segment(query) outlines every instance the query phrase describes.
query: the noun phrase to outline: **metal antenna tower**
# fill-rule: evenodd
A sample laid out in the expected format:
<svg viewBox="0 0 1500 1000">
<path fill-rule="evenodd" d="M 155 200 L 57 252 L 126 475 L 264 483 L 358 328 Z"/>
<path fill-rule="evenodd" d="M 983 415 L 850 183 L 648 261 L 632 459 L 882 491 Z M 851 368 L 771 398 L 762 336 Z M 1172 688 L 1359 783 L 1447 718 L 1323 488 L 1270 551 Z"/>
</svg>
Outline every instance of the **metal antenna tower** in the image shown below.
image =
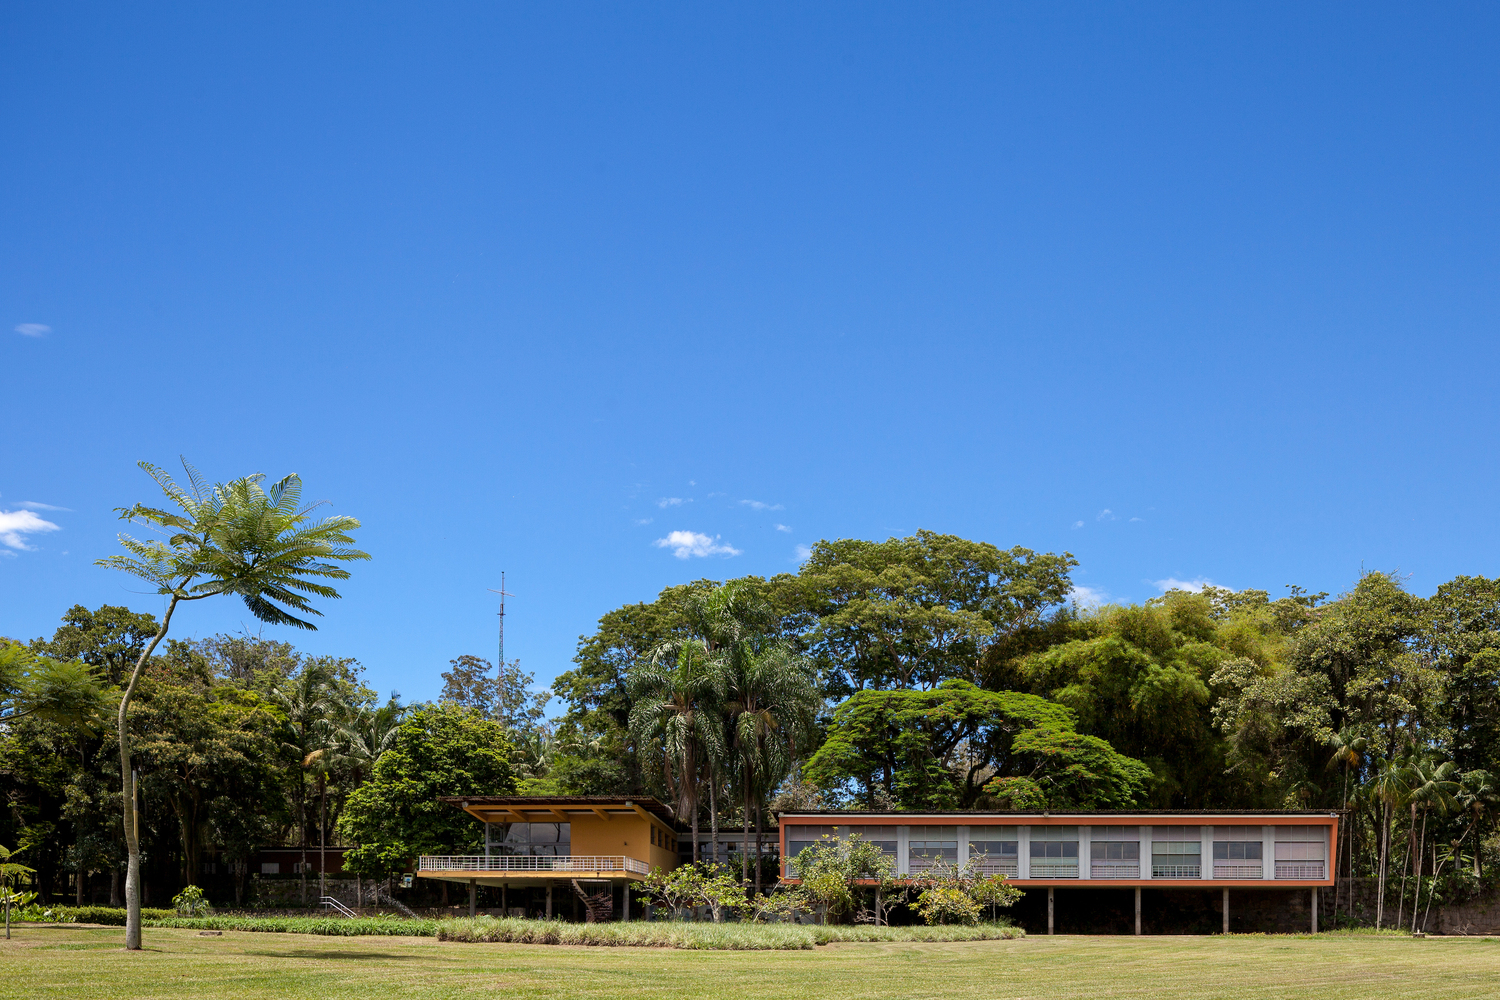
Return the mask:
<svg viewBox="0 0 1500 1000">
<path fill-rule="evenodd" d="M 505 711 L 504 695 L 505 689 L 504 627 L 505 607 L 505 597 L 517 595 L 508 593 L 505 588 L 505 574 L 502 570 L 501 588 L 497 590 L 488 587 L 489 592 L 499 594 L 498 631 L 497 699 L 496 713 L 498 719 L 504 721 Z"/>
</svg>

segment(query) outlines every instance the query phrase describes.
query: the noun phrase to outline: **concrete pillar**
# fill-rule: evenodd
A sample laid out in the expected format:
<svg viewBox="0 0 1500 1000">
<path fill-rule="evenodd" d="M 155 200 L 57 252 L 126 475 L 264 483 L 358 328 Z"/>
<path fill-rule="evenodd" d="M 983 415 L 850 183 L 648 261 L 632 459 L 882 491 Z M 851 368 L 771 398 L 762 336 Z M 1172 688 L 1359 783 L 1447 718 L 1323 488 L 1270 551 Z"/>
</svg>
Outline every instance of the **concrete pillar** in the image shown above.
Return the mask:
<svg viewBox="0 0 1500 1000">
<path fill-rule="evenodd" d="M 1210 825 L 1199 826 L 1200 832 L 1200 878 L 1210 880 L 1213 876 L 1213 849 L 1214 827 Z"/>
<path fill-rule="evenodd" d="M 1134 890 L 1135 925 L 1134 932 L 1136 936 L 1140 936 L 1142 932 L 1142 888 L 1137 886 Z"/>
<path fill-rule="evenodd" d="M 475 879 L 469 879 L 469 915 L 471 918 L 476 916 L 476 894 L 477 892 Z"/>
<path fill-rule="evenodd" d="M 630 921 L 630 882 L 625 882 L 623 890 L 623 920 Z"/>
<path fill-rule="evenodd" d="M 1261 827 L 1262 835 L 1262 878 L 1268 880 L 1275 879 L 1275 826 L 1266 825 Z"/>
<path fill-rule="evenodd" d="M 1018 879 L 1030 879 L 1030 826 L 1022 825 L 1017 828 L 1018 842 Z"/>
<path fill-rule="evenodd" d="M 507 892 L 508 884 L 502 883 L 502 916 L 510 916 L 507 907 Z"/>
<path fill-rule="evenodd" d="M 1152 837 L 1153 827 L 1149 825 L 1141 825 L 1139 829 L 1140 877 L 1148 880 L 1152 878 Z"/>
<path fill-rule="evenodd" d="M 897 826 L 897 847 L 896 870 L 898 875 L 909 875 L 909 826 Z"/>
<path fill-rule="evenodd" d="M 1091 858 L 1092 826 L 1079 826 L 1077 829 L 1078 841 L 1079 878 L 1086 879 L 1091 877 Z"/>
<path fill-rule="evenodd" d="M 1225 886 L 1222 891 L 1222 923 L 1223 933 L 1227 935 L 1229 932 L 1230 921 L 1229 914 L 1229 889 Z"/>
<path fill-rule="evenodd" d="M 969 860 L 969 850 L 970 828 L 967 826 L 958 826 L 957 831 L 958 854 L 957 863 L 960 868 L 967 864 Z"/>
<path fill-rule="evenodd" d="M 1318 933 L 1318 914 L 1319 892 L 1315 886 L 1311 891 L 1311 931 L 1314 935 Z"/>
<path fill-rule="evenodd" d="M 553 915 L 553 887 L 549 882 L 546 892 L 546 918 L 550 920 Z"/>
<path fill-rule="evenodd" d="M 1047 889 L 1047 933 L 1051 936 L 1054 932 L 1054 888 L 1050 886 Z"/>
</svg>

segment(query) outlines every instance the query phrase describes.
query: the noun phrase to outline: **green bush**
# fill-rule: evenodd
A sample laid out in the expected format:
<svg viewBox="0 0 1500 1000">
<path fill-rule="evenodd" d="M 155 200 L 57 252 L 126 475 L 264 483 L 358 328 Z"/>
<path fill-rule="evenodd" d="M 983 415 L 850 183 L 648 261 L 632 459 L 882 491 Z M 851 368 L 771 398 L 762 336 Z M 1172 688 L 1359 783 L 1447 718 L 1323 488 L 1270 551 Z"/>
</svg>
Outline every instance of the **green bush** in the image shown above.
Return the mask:
<svg viewBox="0 0 1500 1000">
<path fill-rule="evenodd" d="M 504 918 L 484 917 L 441 921 L 437 933 L 439 940 L 459 942 L 654 947 L 699 950 L 804 950 L 837 941 L 914 941 L 923 942 L 1010 939 L 1025 936 L 1019 928 L 999 923 L 958 926 L 906 927 L 842 926 L 815 926 L 791 924 L 636 922 L 583 924 Z"/>
<path fill-rule="evenodd" d="M 23 911 L 13 912 L 11 919 L 30 922 L 80 923 L 124 926 L 126 922 L 126 909 L 97 906 L 74 907 L 70 906 L 57 906 L 43 907 L 34 905 Z M 174 916 L 176 911 L 168 909 L 142 908 L 142 920 Z"/>
<path fill-rule="evenodd" d="M 171 911 L 157 911 L 160 915 L 144 922 L 147 927 L 232 931 L 247 931 L 273 933 L 296 933 L 329 936 L 435 936 L 439 921 L 430 919 L 405 919 L 390 917 L 356 918 L 334 917 L 248 917 L 218 916 L 187 918 L 175 916 Z"/>
</svg>

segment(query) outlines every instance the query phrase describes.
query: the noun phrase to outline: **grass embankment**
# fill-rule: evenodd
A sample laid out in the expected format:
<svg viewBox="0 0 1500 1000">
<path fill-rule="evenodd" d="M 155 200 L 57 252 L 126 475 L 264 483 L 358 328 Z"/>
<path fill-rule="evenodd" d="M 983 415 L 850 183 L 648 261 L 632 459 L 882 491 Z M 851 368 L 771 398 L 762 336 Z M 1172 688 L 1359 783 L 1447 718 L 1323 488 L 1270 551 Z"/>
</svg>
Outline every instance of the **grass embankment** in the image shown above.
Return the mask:
<svg viewBox="0 0 1500 1000">
<path fill-rule="evenodd" d="M 1017 927 L 995 924 L 937 927 L 829 927 L 783 924 L 760 925 L 731 923 L 641 922 L 585 924 L 483 917 L 441 921 L 436 934 L 444 942 L 657 947 L 696 950 L 799 950 L 838 941 L 959 941 L 1009 939 L 1024 935 Z"/>
<path fill-rule="evenodd" d="M 854 1000 L 936 997 L 952 1000 L 1179 998 L 1198 1000 L 1490 1000 L 1500 979 L 1500 943 L 1483 939 L 1417 939 L 1375 935 L 1156 937 L 1030 937 L 1023 940 L 935 943 L 891 942 L 843 943 L 827 948 L 768 952 L 465 945 L 424 938 L 351 938 L 227 932 L 221 937 L 202 937 L 190 929 L 146 929 L 144 952 L 123 952 L 120 929 L 22 925 L 11 942 L 0 941 L 0 994 L 34 1000 L 178 1000 L 187 995 L 227 1000 L 267 1000 L 291 996 L 335 1000 L 444 1000 L 499 994 L 517 1000 L 600 1000 L 621 997 L 661 997 L 676 1000 L 778 1000 L 799 996 Z"/>
<path fill-rule="evenodd" d="M 798 950 L 839 941 L 959 941 L 1005 939 L 1022 936 L 1022 930 L 1006 925 L 877 928 L 867 926 L 835 927 L 778 924 L 767 925 L 666 922 L 616 922 L 588 924 L 482 916 L 474 919 L 428 919 L 312 917 L 257 917 L 219 916 L 196 918 L 166 918 L 144 921 L 147 928 L 304 934 L 341 937 L 378 936 L 436 937 L 446 942 L 651 947 L 696 950 Z"/>
</svg>

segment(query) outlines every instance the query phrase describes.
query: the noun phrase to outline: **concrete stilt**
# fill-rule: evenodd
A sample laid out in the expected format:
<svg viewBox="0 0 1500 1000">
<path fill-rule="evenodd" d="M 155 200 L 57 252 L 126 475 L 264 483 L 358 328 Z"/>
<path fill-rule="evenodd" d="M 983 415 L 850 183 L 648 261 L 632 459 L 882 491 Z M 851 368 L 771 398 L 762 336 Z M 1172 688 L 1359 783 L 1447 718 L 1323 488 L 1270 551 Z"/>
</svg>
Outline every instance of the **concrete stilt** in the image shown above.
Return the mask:
<svg viewBox="0 0 1500 1000">
<path fill-rule="evenodd" d="M 1140 936 L 1142 932 L 1142 891 L 1139 886 L 1134 889 L 1134 903 L 1135 919 L 1134 932 L 1136 936 Z"/>
<path fill-rule="evenodd" d="M 1054 933 L 1054 887 L 1048 887 L 1047 892 L 1047 933 L 1050 935 Z"/>
<path fill-rule="evenodd" d="M 546 891 L 546 919 L 551 919 L 553 915 L 553 886 L 549 884 Z"/>
<path fill-rule="evenodd" d="M 508 884 L 502 883 L 502 901 L 502 916 L 509 916 L 507 907 L 508 903 L 507 898 L 507 894 Z"/>
<path fill-rule="evenodd" d="M 476 880 L 470 878 L 469 883 L 469 915 L 471 918 L 476 916 Z"/>
<path fill-rule="evenodd" d="M 1229 890 L 1226 886 L 1222 891 L 1222 925 L 1223 933 L 1227 935 L 1229 932 L 1230 921 L 1229 912 Z"/>
<path fill-rule="evenodd" d="M 1319 894 L 1317 888 L 1311 889 L 1311 931 L 1314 935 L 1318 933 L 1318 910 Z"/>
<path fill-rule="evenodd" d="M 623 918 L 626 922 L 630 920 L 630 884 L 626 882 L 623 888 Z"/>
</svg>

